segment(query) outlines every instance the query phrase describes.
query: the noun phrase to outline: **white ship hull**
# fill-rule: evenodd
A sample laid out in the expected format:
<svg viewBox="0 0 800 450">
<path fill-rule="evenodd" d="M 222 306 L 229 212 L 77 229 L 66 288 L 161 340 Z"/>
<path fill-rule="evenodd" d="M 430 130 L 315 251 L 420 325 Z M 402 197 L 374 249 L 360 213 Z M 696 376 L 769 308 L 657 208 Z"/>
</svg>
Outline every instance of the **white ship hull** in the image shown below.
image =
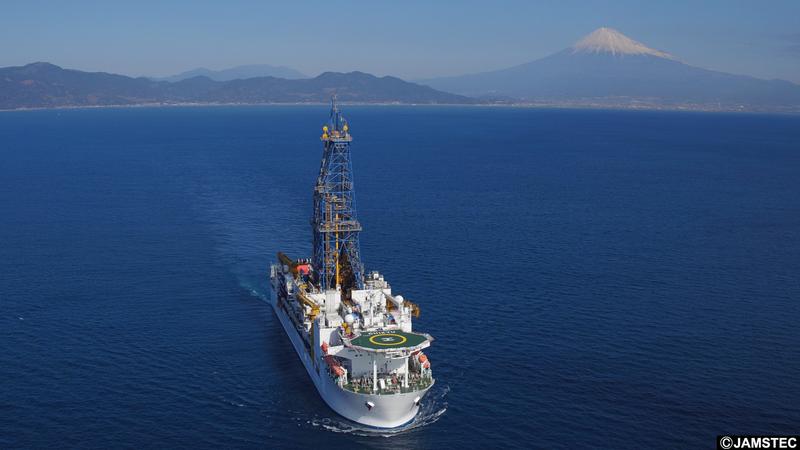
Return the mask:
<svg viewBox="0 0 800 450">
<path fill-rule="evenodd" d="M 277 306 L 277 296 L 273 288 L 270 303 L 308 374 L 324 402 L 334 411 L 345 418 L 364 425 L 379 428 L 396 428 L 411 422 L 419 411 L 419 403 L 433 384 L 422 390 L 407 393 L 385 394 L 367 394 L 357 393 L 340 388 L 326 373 L 319 362 L 316 366 L 313 360 L 293 323 L 284 310 Z M 373 405 L 367 408 L 368 403 Z"/>
</svg>

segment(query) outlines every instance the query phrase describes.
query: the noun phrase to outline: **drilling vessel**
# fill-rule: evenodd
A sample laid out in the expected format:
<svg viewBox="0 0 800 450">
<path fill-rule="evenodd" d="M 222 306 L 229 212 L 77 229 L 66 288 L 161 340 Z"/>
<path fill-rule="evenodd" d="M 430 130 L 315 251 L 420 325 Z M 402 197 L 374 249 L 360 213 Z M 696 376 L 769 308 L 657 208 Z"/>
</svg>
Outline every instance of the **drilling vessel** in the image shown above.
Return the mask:
<svg viewBox="0 0 800 450">
<path fill-rule="evenodd" d="M 376 271 L 365 273 L 360 254 L 359 235 L 362 228 L 357 218 L 351 158 L 352 135 L 334 97 L 332 101 L 329 122 L 322 129 L 323 156 L 313 195 L 313 216 L 311 220 L 313 239 L 313 258 L 293 259 L 279 252 L 275 263 L 270 266 L 271 300 L 274 311 L 320 396 L 328 406 L 341 416 L 367 426 L 379 428 L 396 428 L 412 421 L 420 408 L 420 402 L 434 383 L 430 361 L 423 351 L 434 341 L 430 334 L 412 331 L 412 317 L 419 317 L 419 306 L 394 293 L 383 275 Z"/>
</svg>

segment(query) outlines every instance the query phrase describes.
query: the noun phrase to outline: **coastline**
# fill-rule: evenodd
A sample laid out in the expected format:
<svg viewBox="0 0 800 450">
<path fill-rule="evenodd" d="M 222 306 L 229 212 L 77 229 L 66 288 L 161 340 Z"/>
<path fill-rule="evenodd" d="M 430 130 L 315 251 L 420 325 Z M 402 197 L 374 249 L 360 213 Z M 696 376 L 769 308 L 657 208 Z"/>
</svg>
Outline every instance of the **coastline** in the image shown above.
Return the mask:
<svg viewBox="0 0 800 450">
<path fill-rule="evenodd" d="M 795 109 L 781 109 L 734 107 L 688 104 L 665 105 L 653 104 L 636 104 L 636 105 L 570 102 L 520 102 L 430 103 L 383 102 L 339 102 L 344 105 L 359 106 L 384 106 L 389 107 L 398 106 L 433 107 L 473 107 L 496 108 L 591 110 L 628 111 L 642 111 L 726 113 L 785 115 L 795 116 L 800 114 L 800 105 Z M 266 103 L 250 102 L 221 103 L 211 102 L 192 102 L 170 103 L 155 102 L 151 103 L 92 105 L 68 105 L 33 107 L 7 108 L 0 108 L 0 112 L 16 112 L 58 110 L 145 108 L 225 107 L 255 107 L 272 106 L 283 107 L 306 106 L 326 106 L 326 102 L 270 102 Z"/>
</svg>

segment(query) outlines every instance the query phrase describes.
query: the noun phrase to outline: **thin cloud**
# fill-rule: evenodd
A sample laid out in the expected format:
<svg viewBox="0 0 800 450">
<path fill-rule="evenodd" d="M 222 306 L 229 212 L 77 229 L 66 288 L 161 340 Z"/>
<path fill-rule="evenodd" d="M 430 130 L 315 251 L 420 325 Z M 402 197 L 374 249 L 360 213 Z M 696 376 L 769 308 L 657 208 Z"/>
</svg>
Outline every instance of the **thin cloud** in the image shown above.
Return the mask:
<svg viewBox="0 0 800 450">
<path fill-rule="evenodd" d="M 785 47 L 785 50 L 789 53 L 795 55 L 800 56 L 800 44 L 793 44 L 795 45 L 790 45 Z"/>
<path fill-rule="evenodd" d="M 791 42 L 800 43 L 800 32 L 797 32 L 793 33 L 786 33 L 779 36 L 784 40 L 790 41 Z"/>
<path fill-rule="evenodd" d="M 800 32 L 794 32 L 790 33 L 782 33 L 773 36 L 782 43 L 781 49 L 784 53 L 795 56 L 800 56 Z M 784 44 L 789 43 L 788 46 Z"/>
</svg>

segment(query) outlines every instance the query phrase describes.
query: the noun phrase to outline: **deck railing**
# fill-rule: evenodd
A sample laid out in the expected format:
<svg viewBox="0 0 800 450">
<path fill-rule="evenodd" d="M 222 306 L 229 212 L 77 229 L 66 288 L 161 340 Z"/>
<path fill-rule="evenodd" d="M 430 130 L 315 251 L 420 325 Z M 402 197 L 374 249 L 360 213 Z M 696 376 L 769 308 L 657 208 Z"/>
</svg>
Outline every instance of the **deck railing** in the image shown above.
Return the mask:
<svg viewBox="0 0 800 450">
<path fill-rule="evenodd" d="M 424 374 L 410 373 L 407 387 L 403 385 L 403 376 L 378 376 L 378 391 L 373 391 L 373 378 L 368 376 L 352 379 L 341 387 L 352 392 L 367 394 L 379 394 L 386 395 L 413 392 L 423 390 L 429 387 L 433 382 L 430 372 Z M 384 381 L 383 388 L 381 388 L 380 380 Z"/>
</svg>

